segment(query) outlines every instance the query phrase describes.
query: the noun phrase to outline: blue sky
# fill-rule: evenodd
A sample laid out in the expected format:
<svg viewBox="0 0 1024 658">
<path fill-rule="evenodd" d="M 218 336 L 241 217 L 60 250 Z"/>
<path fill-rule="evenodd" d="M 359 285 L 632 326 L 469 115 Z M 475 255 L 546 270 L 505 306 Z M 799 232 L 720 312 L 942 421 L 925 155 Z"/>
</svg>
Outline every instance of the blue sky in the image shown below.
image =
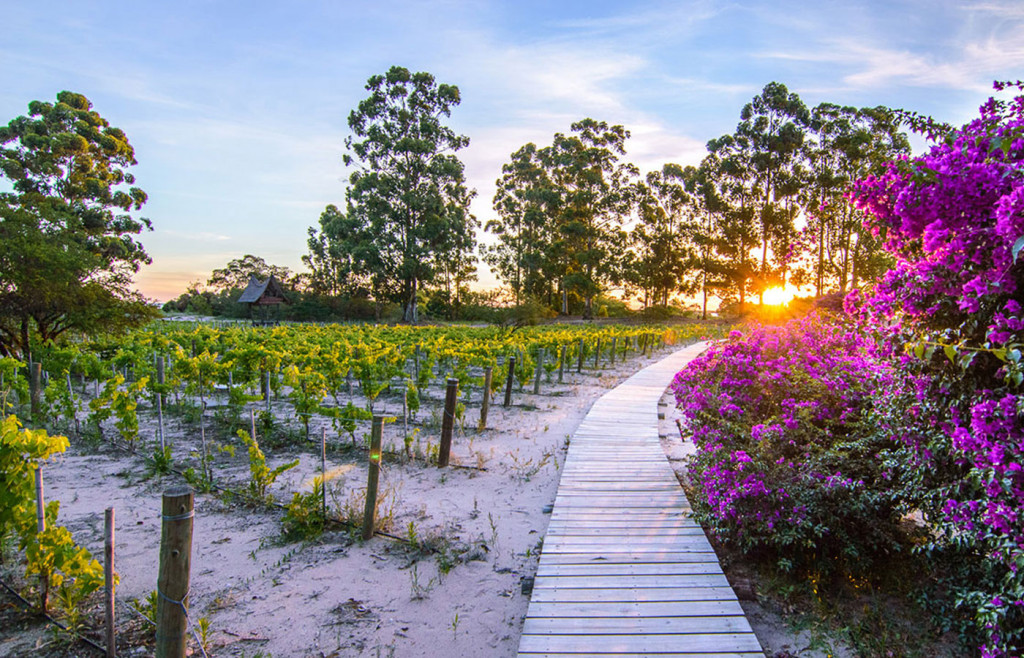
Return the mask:
<svg viewBox="0 0 1024 658">
<path fill-rule="evenodd" d="M 735 129 L 740 109 L 770 81 L 783 82 L 810 106 L 826 101 L 850 105 L 903 107 L 959 124 L 971 118 L 991 92 L 991 80 L 1024 78 L 1024 1 L 738 2 L 483 1 L 251 2 L 99 3 L 80 1 L 7 3 L 0 49 L 0 122 L 25 113 L 30 100 L 52 100 L 62 88 L 85 94 L 106 119 L 125 130 L 136 151 L 138 184 L 150 195 L 143 212 L 155 225 L 142 239 L 154 261 L 135 278 L 144 294 L 164 301 L 232 259 L 250 253 L 299 270 L 308 230 L 327 203 L 343 204 L 347 175 L 342 162 L 348 114 L 364 96 L 366 79 L 397 64 L 460 87 L 462 100 L 450 123 L 472 141 L 462 154 L 470 184 L 479 191 L 472 210 L 484 223 L 490 217 L 494 183 L 510 153 L 528 141 L 543 142 L 586 115 L 630 128 L 629 158 L 646 171 L 667 162 L 698 163 L 708 140 Z M 480 282 L 493 283 L 484 266 Z"/>
</svg>

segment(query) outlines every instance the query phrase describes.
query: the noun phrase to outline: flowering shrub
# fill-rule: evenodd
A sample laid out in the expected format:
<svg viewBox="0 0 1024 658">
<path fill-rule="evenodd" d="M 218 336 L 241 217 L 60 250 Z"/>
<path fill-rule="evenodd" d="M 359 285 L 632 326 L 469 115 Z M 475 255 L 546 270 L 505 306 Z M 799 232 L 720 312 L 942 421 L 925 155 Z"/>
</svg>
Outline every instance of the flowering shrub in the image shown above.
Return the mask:
<svg viewBox="0 0 1024 658">
<path fill-rule="evenodd" d="M 907 448 L 914 485 L 903 493 L 925 511 L 936 532 L 930 553 L 950 566 L 943 583 L 953 591 L 960 631 L 976 638 L 984 656 L 1024 655 L 1024 395 L 1024 312 L 1024 266 L 1021 262 L 1024 232 L 1024 95 L 1009 101 L 991 100 L 982 107 L 979 118 L 943 138 L 923 157 L 892 163 L 884 174 L 860 182 L 854 200 L 871 215 L 871 226 L 900 260 L 867 298 L 848 300 L 861 310 L 865 325 L 881 329 L 885 349 L 903 374 L 878 401 L 879 428 Z"/>
<path fill-rule="evenodd" d="M 816 314 L 778 326 L 754 326 L 745 334 L 734 330 L 728 342 L 711 348 L 676 376 L 672 388 L 698 450 L 689 468 L 697 493 L 693 502 L 696 515 L 721 541 L 779 563 L 784 568 L 822 575 L 864 572 L 878 556 L 899 548 L 897 525 L 901 510 L 891 495 L 886 454 L 893 443 L 877 439 L 863 421 L 871 390 L 889 380 L 889 371 L 868 353 L 866 342 L 857 334 Z"/>
</svg>

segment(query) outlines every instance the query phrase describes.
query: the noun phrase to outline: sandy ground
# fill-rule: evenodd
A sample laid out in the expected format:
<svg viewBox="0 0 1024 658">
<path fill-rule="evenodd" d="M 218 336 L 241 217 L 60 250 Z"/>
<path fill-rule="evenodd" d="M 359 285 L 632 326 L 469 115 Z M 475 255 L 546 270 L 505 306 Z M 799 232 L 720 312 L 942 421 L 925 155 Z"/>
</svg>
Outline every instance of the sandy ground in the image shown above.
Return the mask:
<svg viewBox="0 0 1024 658">
<path fill-rule="evenodd" d="M 190 616 L 209 623 L 208 651 L 211 656 L 425 656 L 514 656 L 542 541 L 568 438 L 596 399 L 629 374 L 661 357 L 634 357 L 612 368 L 566 372 L 564 385 L 545 381 L 541 395 L 532 395 L 532 385 L 514 395 L 513 407 L 492 406 L 486 431 L 476 431 L 481 390 L 470 390 L 465 429 L 456 429 L 451 461 L 465 468 L 438 469 L 420 460 L 387 459 L 381 475 L 382 514 L 390 519 L 387 532 L 433 547 L 433 551 L 379 536 L 363 543 L 341 528 L 308 543 L 283 540 L 280 509 L 251 507 L 210 494 L 196 495 Z M 182 483 L 180 476 L 146 477 L 145 460 L 104 444 L 97 447 L 73 440 L 71 449 L 45 470 L 47 498 L 61 500 L 61 519 L 79 543 L 101 556 L 104 508 L 115 507 L 119 623 L 142 626 L 126 602 L 146 598 L 157 586 L 161 492 Z M 332 508 L 342 514 L 346 503 L 361 515 L 360 496 L 366 481 L 366 452 L 338 449 L 351 441 L 328 428 L 328 469 L 342 473 L 331 481 Z M 277 500 L 286 503 L 295 491 L 307 490 L 320 468 L 319 440 L 297 447 L 266 449 L 270 467 L 298 458 L 301 465 L 285 473 L 271 489 Z M 222 426 L 206 422 L 208 442 L 236 446 L 235 456 L 213 450 L 216 482 L 241 490 L 249 474 L 246 453 L 232 430 L 248 426 L 248 411 L 243 422 Z M 418 451 L 427 453 L 440 436 L 441 386 L 434 382 L 410 431 L 418 429 Z M 171 415 L 166 426 L 178 468 L 197 463 L 191 454 L 200 449 L 198 426 Z M 0 656 L 41 655 L 40 639 L 0 630 Z M 385 426 L 384 446 L 402 452 L 402 421 Z M 156 433 L 151 408 L 141 410 L 146 453 Z M 276 417 L 291 420 L 293 434 L 303 435 L 289 405 L 275 403 Z M 381 396 L 376 409 L 401 414 L 400 398 Z M 119 655 L 149 655 L 151 648 L 132 646 L 123 638 Z M 311 436 L 319 438 L 323 421 L 314 420 Z M 67 649 L 66 655 L 96 655 L 89 650 Z M 370 432 L 365 422 L 356 435 Z"/>
</svg>

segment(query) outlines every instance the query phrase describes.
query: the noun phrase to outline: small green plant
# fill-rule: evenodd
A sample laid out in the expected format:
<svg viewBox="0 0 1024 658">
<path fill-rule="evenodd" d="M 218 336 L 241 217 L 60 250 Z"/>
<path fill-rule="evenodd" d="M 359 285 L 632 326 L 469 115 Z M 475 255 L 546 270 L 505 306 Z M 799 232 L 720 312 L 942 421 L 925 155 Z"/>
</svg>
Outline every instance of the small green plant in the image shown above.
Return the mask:
<svg viewBox="0 0 1024 658">
<path fill-rule="evenodd" d="M 141 615 L 155 625 L 157 620 L 158 598 L 157 590 L 154 590 L 147 595 L 146 599 L 136 599 L 131 602 L 132 607 Z"/>
<path fill-rule="evenodd" d="M 146 465 L 147 475 L 152 476 L 160 476 L 169 474 L 172 470 L 173 463 L 172 448 L 171 444 L 166 444 L 163 448 L 155 447 L 152 453 L 146 457 Z"/>
<path fill-rule="evenodd" d="M 247 431 L 239 429 L 237 435 L 248 449 L 250 477 L 248 484 L 248 492 L 252 498 L 260 502 L 272 501 L 273 497 L 268 494 L 268 489 L 281 474 L 295 467 L 300 463 L 298 459 L 292 461 L 271 469 L 267 466 L 265 456 L 255 438 L 250 436 Z"/>
<path fill-rule="evenodd" d="M 320 536 L 324 531 L 327 519 L 324 514 L 322 504 L 324 483 L 318 476 L 314 481 L 312 489 L 309 493 L 295 492 L 291 501 L 287 506 L 285 515 L 283 519 L 283 528 L 285 537 L 290 540 L 299 540 L 312 539 Z"/>
<path fill-rule="evenodd" d="M 210 650 L 210 641 L 212 638 L 212 632 L 210 619 L 206 616 L 198 618 L 197 623 L 199 642 L 204 654 L 208 654 Z"/>
<path fill-rule="evenodd" d="M 456 612 L 450 626 L 452 630 L 453 634 L 453 640 L 457 639 L 457 631 L 459 624 L 459 614 L 460 613 Z"/>
<path fill-rule="evenodd" d="M 205 469 L 198 471 L 193 467 L 189 467 L 183 472 L 183 476 L 187 483 L 194 487 L 197 492 L 204 493 L 209 493 L 215 489 L 215 485 L 211 476 Z"/>
</svg>

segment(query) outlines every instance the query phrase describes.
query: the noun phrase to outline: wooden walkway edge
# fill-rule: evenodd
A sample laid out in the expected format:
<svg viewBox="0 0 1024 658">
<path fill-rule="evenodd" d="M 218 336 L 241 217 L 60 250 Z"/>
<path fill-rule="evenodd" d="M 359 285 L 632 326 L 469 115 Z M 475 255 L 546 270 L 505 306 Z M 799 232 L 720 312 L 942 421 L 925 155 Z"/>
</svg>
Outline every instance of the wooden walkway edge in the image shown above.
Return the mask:
<svg viewBox="0 0 1024 658">
<path fill-rule="evenodd" d="M 577 656 L 724 658 L 763 658 L 764 653 L 722 571 L 715 554 L 701 528 L 689 516 L 690 507 L 659 442 L 657 422 L 658 402 L 677 371 L 707 347 L 696 343 L 640 371 L 596 401 L 571 440 L 542 551 L 532 595 L 519 644 L 519 658 L 553 658 Z"/>
</svg>

